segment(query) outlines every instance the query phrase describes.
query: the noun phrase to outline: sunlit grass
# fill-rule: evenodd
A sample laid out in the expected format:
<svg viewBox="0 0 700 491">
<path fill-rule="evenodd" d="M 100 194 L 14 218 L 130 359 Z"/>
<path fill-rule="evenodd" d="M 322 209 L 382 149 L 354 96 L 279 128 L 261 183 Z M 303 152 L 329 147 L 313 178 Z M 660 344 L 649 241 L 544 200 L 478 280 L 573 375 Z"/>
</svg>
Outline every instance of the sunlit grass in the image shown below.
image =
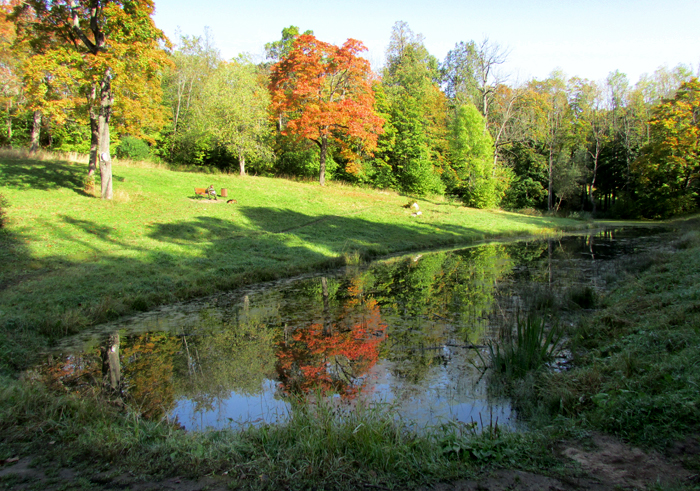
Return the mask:
<svg viewBox="0 0 700 491">
<path fill-rule="evenodd" d="M 532 217 L 503 212 L 470 209 L 438 197 L 417 199 L 423 215 L 415 218 L 404 206 L 406 197 L 393 192 L 363 189 L 332 182 L 323 189 L 315 183 L 258 177 L 173 171 L 154 164 L 114 161 L 114 199 L 107 202 L 83 191 L 87 157 L 41 154 L 36 158 L 15 150 L 0 155 L 0 193 L 7 199 L 7 224 L 2 230 L 0 254 L 4 266 L 0 272 L 0 325 L 13 340 L 22 330 L 38 334 L 37 341 L 70 335 L 88 326 L 145 308 L 313 270 L 332 267 L 399 252 L 470 244 L 487 237 L 526 236 L 585 226 L 585 223 L 548 217 Z M 226 189 L 236 205 L 194 197 L 194 188 L 212 186 Z M 19 355 L 3 362 L 15 367 L 23 366 L 28 358 Z"/>
</svg>

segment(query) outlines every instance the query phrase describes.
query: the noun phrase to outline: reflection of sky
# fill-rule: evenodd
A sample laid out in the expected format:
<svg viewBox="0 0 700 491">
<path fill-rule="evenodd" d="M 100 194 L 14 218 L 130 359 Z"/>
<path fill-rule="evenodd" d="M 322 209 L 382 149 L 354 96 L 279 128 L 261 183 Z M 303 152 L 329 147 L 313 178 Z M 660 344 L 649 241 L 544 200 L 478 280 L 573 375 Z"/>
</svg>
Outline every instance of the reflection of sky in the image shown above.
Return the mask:
<svg viewBox="0 0 700 491">
<path fill-rule="evenodd" d="M 258 424 L 263 422 L 272 423 L 285 419 L 289 411 L 290 405 L 283 401 L 273 398 L 277 388 L 277 383 L 267 379 L 263 385 L 261 393 L 254 396 L 249 396 L 233 393 L 226 399 L 215 401 L 213 410 L 201 411 L 195 411 L 195 402 L 187 399 L 178 400 L 175 407 L 169 416 L 175 419 L 188 430 L 203 430 L 209 428 L 221 428 L 250 424 Z"/>
<path fill-rule="evenodd" d="M 478 382 L 478 372 L 472 368 L 472 373 L 459 373 L 442 365 L 433 367 L 420 384 L 410 384 L 392 374 L 393 363 L 385 360 L 377 363 L 364 378 L 365 384 L 357 400 L 349 403 L 385 403 L 393 408 L 398 416 L 420 427 L 432 426 L 449 421 L 457 421 L 467 423 L 476 422 L 479 426 L 493 424 L 514 428 L 515 420 L 507 401 L 487 401 L 485 382 Z M 203 430 L 209 428 L 222 428 L 241 425 L 279 422 L 286 419 L 291 409 L 288 403 L 275 398 L 277 383 L 271 380 L 265 380 L 260 394 L 253 396 L 231 393 L 227 399 L 215 401 L 213 410 L 195 410 L 195 403 L 187 399 L 179 399 L 169 417 L 175 418 L 188 430 Z"/>
<path fill-rule="evenodd" d="M 487 400 L 486 385 L 483 380 L 479 382 L 479 373 L 473 368 L 461 373 L 442 365 L 433 367 L 420 384 L 412 384 L 392 374 L 392 362 L 380 361 L 370 371 L 366 379 L 365 393 L 370 394 L 371 401 L 391 403 L 401 418 L 416 423 L 419 427 L 430 426 L 450 421 L 457 421 L 466 423 L 477 422 L 481 427 L 481 420 L 486 425 L 497 420 L 499 425 L 514 427 L 510 406 L 506 400 L 496 401 Z"/>
</svg>

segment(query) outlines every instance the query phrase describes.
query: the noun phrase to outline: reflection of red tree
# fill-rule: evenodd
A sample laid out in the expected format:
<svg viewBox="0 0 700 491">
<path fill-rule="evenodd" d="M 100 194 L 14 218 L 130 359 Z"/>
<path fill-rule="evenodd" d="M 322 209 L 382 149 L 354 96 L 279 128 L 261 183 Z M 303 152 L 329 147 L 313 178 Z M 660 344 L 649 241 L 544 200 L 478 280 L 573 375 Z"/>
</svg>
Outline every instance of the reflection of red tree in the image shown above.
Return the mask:
<svg viewBox="0 0 700 491">
<path fill-rule="evenodd" d="M 94 351 L 77 355 L 54 355 L 50 356 L 49 361 L 39 369 L 39 377 L 41 381 L 51 388 L 81 395 L 94 389 L 101 377 L 101 364 L 99 350 Z"/>
<path fill-rule="evenodd" d="M 145 334 L 122 340 L 119 356 L 123 377 L 120 388 L 120 397 L 125 396 L 136 406 L 145 418 L 158 419 L 173 408 L 174 402 L 173 371 L 173 357 L 180 348 L 180 339 L 163 334 Z M 103 362 L 98 348 L 90 352 L 66 356 L 53 356 L 40 370 L 40 378 L 48 387 L 82 395 L 106 385 L 103 379 Z"/>
<path fill-rule="evenodd" d="M 304 328 L 299 328 L 285 341 L 279 344 L 277 352 L 277 369 L 283 391 L 288 394 L 297 393 L 305 393 L 315 389 L 324 392 L 336 392 L 347 398 L 353 398 L 362 385 L 357 383 L 377 362 L 379 345 L 384 338 L 386 325 L 382 322 L 378 304 L 373 299 L 362 303 L 351 300 L 346 305 L 337 322 L 326 326 L 316 323 Z"/>
</svg>

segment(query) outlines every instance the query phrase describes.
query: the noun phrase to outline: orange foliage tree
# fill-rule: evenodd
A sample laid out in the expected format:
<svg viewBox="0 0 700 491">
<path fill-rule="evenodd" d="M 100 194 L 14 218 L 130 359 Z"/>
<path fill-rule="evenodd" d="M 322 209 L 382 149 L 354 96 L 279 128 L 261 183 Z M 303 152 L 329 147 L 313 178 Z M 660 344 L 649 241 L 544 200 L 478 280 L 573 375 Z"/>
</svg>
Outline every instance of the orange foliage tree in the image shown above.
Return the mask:
<svg viewBox="0 0 700 491">
<path fill-rule="evenodd" d="M 366 50 L 362 43 L 350 38 L 340 47 L 320 41 L 310 34 L 304 34 L 297 37 L 290 52 L 272 67 L 270 86 L 273 114 L 281 120 L 286 118 L 286 128 L 279 127 L 283 135 L 290 134 L 313 141 L 320 148 L 320 168 L 319 183 L 325 185 L 326 159 L 330 140 L 334 140 L 341 147 L 341 155 L 353 163 L 358 157 L 358 150 L 370 152 L 376 147 L 377 136 L 382 130 L 383 120 L 374 112 L 374 94 L 371 87 L 372 74 L 369 62 L 357 55 Z"/>
</svg>

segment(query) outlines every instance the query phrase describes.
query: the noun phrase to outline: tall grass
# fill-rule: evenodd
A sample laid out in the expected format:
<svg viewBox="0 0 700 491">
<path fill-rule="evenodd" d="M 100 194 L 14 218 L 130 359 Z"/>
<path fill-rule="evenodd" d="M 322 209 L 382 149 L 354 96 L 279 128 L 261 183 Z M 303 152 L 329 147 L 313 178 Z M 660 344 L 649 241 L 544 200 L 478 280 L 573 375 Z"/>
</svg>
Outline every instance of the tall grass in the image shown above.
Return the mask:
<svg viewBox="0 0 700 491">
<path fill-rule="evenodd" d="M 1 193 L 0 195 L 0 230 L 4 227 L 6 219 L 7 213 L 6 208 L 7 210 L 8 203 L 7 201 Z"/>
<path fill-rule="evenodd" d="M 487 468 L 508 465 L 526 469 L 548 467 L 556 464 L 541 435 L 514 434 L 502 431 L 493 424 L 480 434 L 469 425 L 451 423 L 416 433 L 387 405 L 341 407 L 322 398 L 315 403 L 297 403 L 286 422 L 274 425 L 248 426 L 238 431 L 228 430 L 194 433 L 183 432 L 174 425 L 146 421 L 118 408 L 97 394 L 80 398 L 72 394 L 55 395 L 40 385 L 13 382 L 0 387 L 0 459 L 9 458 L 18 452 L 39 454 L 62 465 L 111 463 L 113 472 L 121 468 L 138 475 L 178 475 L 182 476 L 225 475 L 231 488 L 240 486 L 256 489 L 332 489 L 385 488 L 412 489 L 442 480 L 473 477 Z"/>
<path fill-rule="evenodd" d="M 544 318 L 535 314 L 528 314 L 524 321 L 518 316 L 514 332 L 506 329 L 505 336 L 499 341 L 489 341 L 487 345 L 490 368 L 496 373 L 507 378 L 518 378 L 533 370 L 537 370 L 553 360 L 561 348 L 563 330 L 557 322 L 548 328 Z"/>
<path fill-rule="evenodd" d="M 535 416 L 547 425 L 557 416 L 566 418 L 566 425 L 612 433 L 634 443 L 664 449 L 675 441 L 696 438 L 700 424 L 700 348 L 700 306 L 700 236 L 697 232 L 700 220 L 696 218 L 675 223 L 679 229 L 675 236 L 670 236 L 662 251 L 632 257 L 619 271 L 615 288 L 601 299 L 600 310 L 584 317 L 567 332 L 573 357 L 572 369 L 558 372 L 539 372 L 517 386 L 516 403 L 521 415 Z M 700 460 L 696 457 L 690 468 L 700 471 Z"/>
<path fill-rule="evenodd" d="M 89 159 L 89 155 L 77 152 L 58 152 L 43 150 L 39 150 L 35 152 L 31 152 L 26 148 L 0 147 L 0 159 L 26 160 L 43 161 L 55 161 L 76 162 L 88 164 Z"/>
</svg>

